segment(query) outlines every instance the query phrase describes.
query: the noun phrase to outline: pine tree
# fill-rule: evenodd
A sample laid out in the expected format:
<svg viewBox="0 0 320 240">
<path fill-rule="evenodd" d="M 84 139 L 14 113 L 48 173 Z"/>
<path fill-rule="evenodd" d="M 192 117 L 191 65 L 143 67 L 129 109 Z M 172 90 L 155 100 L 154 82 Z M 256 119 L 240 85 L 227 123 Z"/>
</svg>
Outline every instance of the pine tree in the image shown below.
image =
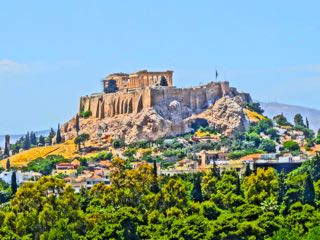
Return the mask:
<svg viewBox="0 0 320 240">
<path fill-rule="evenodd" d="M 13 194 L 15 194 L 17 190 L 17 184 L 16 175 L 16 171 L 13 171 L 12 175 L 11 176 L 11 189 Z"/>
<path fill-rule="evenodd" d="M 158 193 L 160 190 L 158 182 L 157 166 L 156 160 L 154 160 L 153 163 L 153 181 L 150 188 L 150 191 L 154 193 Z"/>
<path fill-rule="evenodd" d="M 56 143 L 58 144 L 62 142 L 62 140 L 60 130 L 60 124 L 58 124 L 58 127 L 56 137 Z"/>
<path fill-rule="evenodd" d="M 5 135 L 5 142 L 4 155 L 6 156 L 10 156 L 10 137 L 9 135 Z"/>
<path fill-rule="evenodd" d="M 200 175 L 197 175 L 194 180 L 193 187 L 191 194 L 191 199 L 196 202 L 202 202 L 203 200 L 201 185 L 201 180 Z"/>
<path fill-rule="evenodd" d="M 10 159 L 8 158 L 6 162 L 6 170 L 9 170 L 11 167 Z"/>
<path fill-rule="evenodd" d="M 78 137 L 80 129 L 79 115 L 77 113 L 75 123 L 75 129 Z"/>
<path fill-rule="evenodd" d="M 310 125 L 309 127 L 309 121 L 307 117 L 306 120 L 306 126 L 309 130 Z"/>
<path fill-rule="evenodd" d="M 315 201 L 315 191 L 313 182 L 309 173 L 305 181 L 304 186 L 303 202 L 306 204 L 314 205 Z"/>
</svg>

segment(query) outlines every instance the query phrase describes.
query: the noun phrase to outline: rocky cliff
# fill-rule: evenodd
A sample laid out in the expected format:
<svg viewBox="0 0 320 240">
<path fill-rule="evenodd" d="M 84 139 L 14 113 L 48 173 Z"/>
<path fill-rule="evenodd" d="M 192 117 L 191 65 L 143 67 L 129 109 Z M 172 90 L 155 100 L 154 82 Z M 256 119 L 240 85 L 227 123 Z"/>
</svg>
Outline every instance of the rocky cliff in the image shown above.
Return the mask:
<svg viewBox="0 0 320 240">
<path fill-rule="evenodd" d="M 230 94 L 222 97 L 211 102 L 210 105 L 196 111 L 187 106 L 177 99 L 173 100 L 163 101 L 151 107 L 142 109 L 143 110 L 137 113 L 115 115 L 115 116 L 101 119 L 93 117 L 88 119 L 80 119 L 81 132 L 89 133 L 92 142 L 99 146 L 103 146 L 108 143 L 110 137 L 115 138 L 124 139 L 126 143 L 132 143 L 141 140 L 154 140 L 165 137 L 177 135 L 190 132 L 195 128 L 201 125 L 212 126 L 222 133 L 229 136 L 233 134 L 237 131 L 241 131 L 246 129 L 249 123 L 243 110 L 245 106 L 250 99 L 249 95 L 238 95 Z M 66 139 L 70 139 L 76 136 L 74 128 L 74 118 L 63 126 L 63 131 Z"/>
</svg>

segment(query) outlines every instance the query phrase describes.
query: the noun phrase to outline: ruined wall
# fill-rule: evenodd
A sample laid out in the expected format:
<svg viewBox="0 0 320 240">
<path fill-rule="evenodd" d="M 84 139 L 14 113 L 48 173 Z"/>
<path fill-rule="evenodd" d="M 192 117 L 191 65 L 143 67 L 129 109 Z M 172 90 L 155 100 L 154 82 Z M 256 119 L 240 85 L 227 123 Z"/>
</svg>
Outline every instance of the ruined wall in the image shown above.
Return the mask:
<svg viewBox="0 0 320 240">
<path fill-rule="evenodd" d="M 181 104 L 190 108 L 194 111 L 197 112 L 202 110 L 210 105 L 218 99 L 225 95 L 240 95 L 234 88 L 230 88 L 228 82 L 212 82 L 212 83 L 194 88 L 157 87 L 149 87 L 141 89 L 121 91 L 120 92 L 105 94 L 102 93 L 89 96 L 81 97 L 80 102 L 80 111 L 86 111 L 90 110 L 92 113 L 92 117 L 101 119 L 108 117 L 112 117 L 116 115 L 123 114 L 137 113 L 144 109 L 160 104 L 167 104 L 174 100 L 181 102 Z"/>
<path fill-rule="evenodd" d="M 184 105 L 190 107 L 194 111 L 200 110 L 212 104 L 216 100 L 222 97 L 222 96 L 230 94 L 229 82 L 225 82 L 217 83 L 213 82 L 206 85 L 193 88 L 177 88 L 173 87 L 165 88 L 152 88 L 151 95 L 152 105 L 162 104 L 165 101 L 169 102 L 175 100 L 179 101 Z"/>
<path fill-rule="evenodd" d="M 116 115 L 122 114 L 139 113 L 142 109 L 146 108 L 151 107 L 151 98 L 150 89 L 142 89 L 138 91 L 134 91 L 120 92 L 108 94 L 97 94 L 89 96 L 81 97 L 80 102 L 80 111 L 92 111 L 92 117 L 99 118 L 101 119 L 107 117 L 112 117 Z"/>
</svg>

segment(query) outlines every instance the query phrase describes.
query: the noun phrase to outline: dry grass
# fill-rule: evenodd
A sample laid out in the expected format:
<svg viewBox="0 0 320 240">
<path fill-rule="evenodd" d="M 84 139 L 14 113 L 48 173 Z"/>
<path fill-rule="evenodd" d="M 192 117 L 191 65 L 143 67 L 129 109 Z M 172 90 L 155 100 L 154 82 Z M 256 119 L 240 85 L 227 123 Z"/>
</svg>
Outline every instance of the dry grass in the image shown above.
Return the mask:
<svg viewBox="0 0 320 240">
<path fill-rule="evenodd" d="M 250 122 L 258 122 L 265 119 L 267 118 L 262 115 L 256 112 L 252 111 L 248 109 L 245 109 L 243 110 Z"/>
<path fill-rule="evenodd" d="M 71 159 L 75 157 L 79 156 L 77 152 L 77 146 L 75 145 L 73 140 L 69 140 L 65 142 L 60 144 L 52 145 L 54 146 L 35 147 L 17 154 L 10 157 L 10 160 L 11 166 L 17 167 L 21 167 L 27 165 L 29 162 L 34 160 L 40 157 L 44 158 L 50 155 L 60 155 L 67 159 Z M 3 166 L 4 168 L 6 161 L 6 159 L 1 161 L 2 168 Z"/>
</svg>

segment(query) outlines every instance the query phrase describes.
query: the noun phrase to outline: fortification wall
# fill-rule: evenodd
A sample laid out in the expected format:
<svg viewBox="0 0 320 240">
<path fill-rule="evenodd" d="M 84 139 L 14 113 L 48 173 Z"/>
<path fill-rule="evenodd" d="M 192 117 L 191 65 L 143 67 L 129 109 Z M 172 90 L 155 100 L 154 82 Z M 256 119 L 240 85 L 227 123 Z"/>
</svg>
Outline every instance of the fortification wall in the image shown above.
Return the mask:
<svg viewBox="0 0 320 240">
<path fill-rule="evenodd" d="M 180 102 L 184 105 L 190 107 L 193 111 L 197 110 L 202 109 L 210 104 L 217 99 L 221 97 L 230 93 L 229 82 L 214 83 L 214 82 L 206 85 L 193 88 L 173 88 L 175 87 L 167 88 L 152 88 L 151 92 L 152 96 L 151 95 L 152 105 L 160 104 L 165 101 L 171 102 L 170 101 L 176 100 Z"/>
<path fill-rule="evenodd" d="M 90 110 L 92 113 L 92 117 L 101 119 L 107 117 L 112 117 L 116 115 L 123 114 L 137 113 L 144 109 L 160 104 L 170 103 L 171 101 L 176 100 L 195 111 L 201 110 L 211 104 L 216 100 L 225 95 L 238 95 L 235 89 L 229 87 L 229 82 L 213 82 L 206 85 L 193 88 L 158 87 L 150 87 L 128 91 L 122 91 L 114 93 L 104 94 L 104 93 L 81 97 L 80 102 L 80 111 L 86 111 Z"/>
<path fill-rule="evenodd" d="M 124 92 L 120 92 L 108 94 L 97 94 L 89 96 L 81 97 L 80 102 L 80 111 L 92 111 L 92 117 L 99 118 L 101 119 L 107 117 L 112 117 L 119 114 L 124 114 L 137 113 L 141 111 L 142 109 L 146 108 L 151 107 L 151 98 L 150 89 L 140 89 L 142 90 Z"/>
</svg>

